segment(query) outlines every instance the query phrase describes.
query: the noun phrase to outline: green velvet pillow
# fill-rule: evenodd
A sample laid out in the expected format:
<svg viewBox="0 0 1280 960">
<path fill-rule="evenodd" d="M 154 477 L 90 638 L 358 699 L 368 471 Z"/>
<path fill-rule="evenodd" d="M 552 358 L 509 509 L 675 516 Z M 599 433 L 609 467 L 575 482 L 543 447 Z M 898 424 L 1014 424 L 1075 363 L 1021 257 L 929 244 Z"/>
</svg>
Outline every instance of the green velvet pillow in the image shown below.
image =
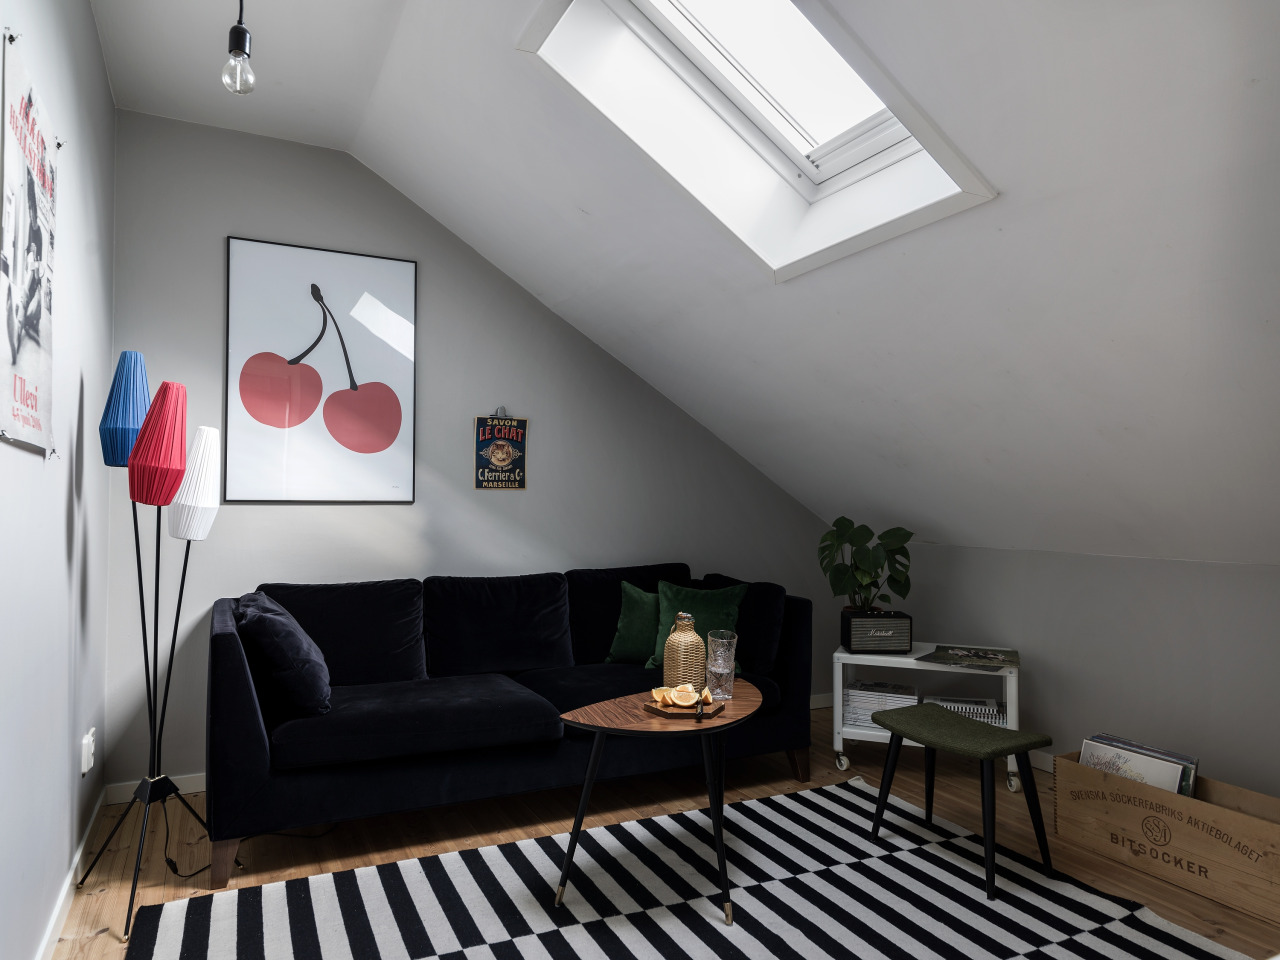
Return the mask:
<svg viewBox="0 0 1280 960">
<path fill-rule="evenodd" d="M 659 617 L 659 596 L 655 593 L 648 593 L 627 582 L 621 582 L 621 610 L 614 639 L 604 662 L 613 663 L 644 664 L 653 654 L 654 637 Z"/>
<path fill-rule="evenodd" d="M 736 630 L 739 606 L 747 590 L 747 583 L 716 590 L 706 590 L 681 586 L 661 581 L 658 594 L 659 608 L 656 637 L 651 648 L 652 655 L 646 664 L 648 668 L 662 667 L 665 643 L 675 622 L 676 614 L 680 612 L 688 613 L 694 617 L 694 630 L 705 639 L 710 630 Z"/>
</svg>

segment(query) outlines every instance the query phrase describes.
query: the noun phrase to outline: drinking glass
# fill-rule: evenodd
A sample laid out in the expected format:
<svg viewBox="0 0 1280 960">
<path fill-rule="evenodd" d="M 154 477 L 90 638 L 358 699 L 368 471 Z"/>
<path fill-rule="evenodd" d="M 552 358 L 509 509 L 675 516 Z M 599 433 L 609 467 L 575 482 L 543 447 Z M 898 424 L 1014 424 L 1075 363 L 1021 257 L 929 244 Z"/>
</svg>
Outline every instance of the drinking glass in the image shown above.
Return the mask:
<svg viewBox="0 0 1280 960">
<path fill-rule="evenodd" d="M 738 637 L 733 631 L 723 630 L 711 630 L 707 635 L 708 649 L 706 671 L 706 685 L 709 689 L 713 700 L 725 700 L 732 699 L 735 650 Z"/>
</svg>

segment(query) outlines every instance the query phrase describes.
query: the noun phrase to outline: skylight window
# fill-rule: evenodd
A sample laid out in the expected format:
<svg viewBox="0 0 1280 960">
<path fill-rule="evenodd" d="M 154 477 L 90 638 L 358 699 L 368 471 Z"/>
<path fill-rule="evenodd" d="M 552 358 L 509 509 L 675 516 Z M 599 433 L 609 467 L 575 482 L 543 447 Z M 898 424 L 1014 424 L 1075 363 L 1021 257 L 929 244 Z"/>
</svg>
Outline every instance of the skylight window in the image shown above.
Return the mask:
<svg viewBox="0 0 1280 960">
<path fill-rule="evenodd" d="M 826 3 L 807 0 L 545 0 L 517 45 L 538 57 L 609 120 L 769 266 L 777 283 L 993 198 L 996 192 L 895 85 Z"/>
<path fill-rule="evenodd" d="M 633 0 L 634 4 L 806 176 L 812 183 L 820 184 L 910 136 L 870 88 L 790 0 Z"/>
</svg>

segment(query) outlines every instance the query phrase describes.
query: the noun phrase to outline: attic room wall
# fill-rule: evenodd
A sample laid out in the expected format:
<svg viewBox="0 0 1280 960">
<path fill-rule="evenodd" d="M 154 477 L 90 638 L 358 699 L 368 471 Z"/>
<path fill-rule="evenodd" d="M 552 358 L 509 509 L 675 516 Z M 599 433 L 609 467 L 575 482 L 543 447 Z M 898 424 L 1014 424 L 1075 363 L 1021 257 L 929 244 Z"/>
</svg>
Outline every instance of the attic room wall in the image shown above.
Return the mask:
<svg viewBox="0 0 1280 960">
<path fill-rule="evenodd" d="M 0 769 L 3 773 L 0 837 L 0 956 L 34 958 L 64 892 L 72 861 L 102 789 L 102 764 L 80 778 L 80 738 L 92 725 L 103 731 L 106 630 L 107 469 L 101 462 L 96 426 L 111 376 L 112 225 L 114 109 L 92 14 L 84 0 L 0 0 L 0 24 L 21 35 L 12 49 L 19 50 L 57 137 L 67 142 L 58 155 L 52 315 L 41 331 L 52 338 L 51 424 L 57 458 L 0 443 L 0 709 Z M 0 364 L 7 404 L 12 402 L 7 341 Z"/>
<path fill-rule="evenodd" d="M 685 414 L 568 325 L 382 180 L 344 153 L 123 112 L 118 113 L 117 344 L 144 352 L 153 389 L 165 378 L 188 386 L 188 427 L 222 424 L 227 234 L 417 260 L 417 502 L 411 506 L 223 505 L 209 540 L 193 546 L 164 755 L 170 774 L 203 771 L 208 613 L 215 598 L 242 595 L 264 581 L 335 581 L 431 575 L 510 574 L 679 559 L 701 574 L 714 569 L 746 578 L 775 580 L 799 595 L 821 596 L 822 583 L 812 554 L 822 527 L 818 520 Z M 124 478 L 117 478 L 111 502 L 118 536 L 113 538 L 108 689 L 108 782 L 128 782 L 142 772 L 146 745 L 142 682 L 136 655 L 136 598 Z M 529 489 L 522 492 L 472 490 L 472 418 L 501 406 L 530 420 Z M 169 576 L 176 578 L 179 548 L 168 540 Z"/>
<path fill-rule="evenodd" d="M 1272 795 L 1280 795 L 1280 769 L 1274 761 L 1275 689 L 1280 663 L 1275 627 L 1280 621 L 1280 565 L 1224 563 L 912 544 L 912 591 L 909 605 L 917 635 L 926 640 L 1018 647 L 1024 664 L 1020 686 L 1023 726 L 1052 734 L 1055 754 L 1079 749 L 1082 737 L 1103 731 L 1201 757 L 1202 774 Z M 980 695 L 993 696 L 999 685 Z"/>
</svg>

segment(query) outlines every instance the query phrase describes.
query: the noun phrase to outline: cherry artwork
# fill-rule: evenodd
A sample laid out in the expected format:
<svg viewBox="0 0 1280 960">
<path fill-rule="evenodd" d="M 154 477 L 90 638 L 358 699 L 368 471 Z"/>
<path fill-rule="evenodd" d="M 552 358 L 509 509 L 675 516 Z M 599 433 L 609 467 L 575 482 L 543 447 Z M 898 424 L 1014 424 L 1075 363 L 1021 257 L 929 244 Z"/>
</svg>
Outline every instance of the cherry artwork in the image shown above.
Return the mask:
<svg viewBox="0 0 1280 960">
<path fill-rule="evenodd" d="M 371 454 L 387 449 L 398 436 L 402 420 L 402 410 L 397 396 L 389 385 L 376 381 L 357 383 L 341 330 L 319 287 L 313 283 L 310 288 L 312 297 L 322 310 L 322 327 L 316 338 L 302 353 L 290 360 L 269 352 L 255 354 L 244 363 L 239 380 L 240 395 L 245 408 L 254 419 L 266 425 L 284 429 L 303 423 L 315 412 L 323 395 L 322 379 L 315 368 L 302 362 L 322 342 L 331 320 L 337 334 L 345 363 L 349 387 L 332 393 L 324 402 L 323 419 L 330 434 L 339 444 L 356 453 Z"/>
</svg>

